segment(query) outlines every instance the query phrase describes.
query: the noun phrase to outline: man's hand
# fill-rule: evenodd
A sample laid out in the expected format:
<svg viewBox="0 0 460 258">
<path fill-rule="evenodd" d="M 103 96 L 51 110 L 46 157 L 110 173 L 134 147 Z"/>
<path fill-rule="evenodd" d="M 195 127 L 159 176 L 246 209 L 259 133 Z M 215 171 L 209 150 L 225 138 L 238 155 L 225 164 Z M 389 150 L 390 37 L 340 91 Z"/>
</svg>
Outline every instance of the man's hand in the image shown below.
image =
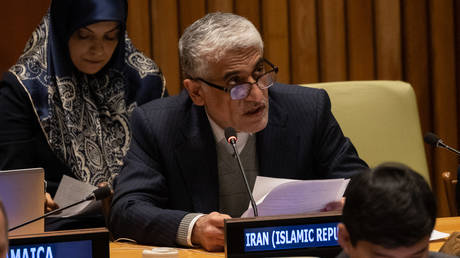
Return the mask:
<svg viewBox="0 0 460 258">
<path fill-rule="evenodd" d="M 50 212 L 59 208 L 58 204 L 54 202 L 49 193 L 45 193 L 45 213 Z"/>
<path fill-rule="evenodd" d="M 232 218 L 228 215 L 216 212 L 212 212 L 199 218 L 196 222 L 193 228 L 192 235 L 192 243 L 200 245 L 207 251 L 222 251 L 224 246 L 224 220 Z"/>
<path fill-rule="evenodd" d="M 328 211 L 341 211 L 343 209 L 345 202 L 345 197 L 344 197 L 339 201 L 331 202 L 326 205 L 321 211 L 323 212 Z"/>
</svg>

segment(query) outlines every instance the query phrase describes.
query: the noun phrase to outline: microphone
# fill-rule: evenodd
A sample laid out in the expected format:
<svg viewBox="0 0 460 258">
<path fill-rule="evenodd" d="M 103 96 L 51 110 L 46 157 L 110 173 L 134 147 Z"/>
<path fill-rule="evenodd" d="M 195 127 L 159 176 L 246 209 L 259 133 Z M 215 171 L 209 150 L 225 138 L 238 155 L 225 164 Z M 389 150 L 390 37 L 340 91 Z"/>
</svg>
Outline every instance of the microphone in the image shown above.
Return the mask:
<svg viewBox="0 0 460 258">
<path fill-rule="evenodd" d="M 250 187 L 245 174 L 244 169 L 241 162 L 236 146 L 237 138 L 235 129 L 231 127 L 227 127 L 224 131 L 227 142 L 232 145 L 234 152 L 235 155 L 237 159 L 241 174 L 242 174 L 250 200 L 251 205 L 253 209 L 254 216 L 256 217 L 258 216 L 258 212 L 257 207 L 250 189 Z"/>
<path fill-rule="evenodd" d="M 425 134 L 424 139 L 425 142 L 435 147 L 437 147 L 444 148 L 453 152 L 457 154 L 458 155 L 460 155 L 460 151 L 451 147 L 447 145 L 435 134 L 431 132 L 429 132 Z"/>
<path fill-rule="evenodd" d="M 93 200 L 101 200 L 106 198 L 110 196 L 111 194 L 111 190 L 109 186 L 104 186 L 94 190 L 93 192 L 83 199 L 77 202 L 71 204 L 64 207 L 47 213 L 42 216 L 35 218 L 17 226 L 11 228 L 7 231 L 9 232 L 29 224 L 57 213 L 61 212 L 61 211 L 77 205 L 83 202 Z"/>
</svg>

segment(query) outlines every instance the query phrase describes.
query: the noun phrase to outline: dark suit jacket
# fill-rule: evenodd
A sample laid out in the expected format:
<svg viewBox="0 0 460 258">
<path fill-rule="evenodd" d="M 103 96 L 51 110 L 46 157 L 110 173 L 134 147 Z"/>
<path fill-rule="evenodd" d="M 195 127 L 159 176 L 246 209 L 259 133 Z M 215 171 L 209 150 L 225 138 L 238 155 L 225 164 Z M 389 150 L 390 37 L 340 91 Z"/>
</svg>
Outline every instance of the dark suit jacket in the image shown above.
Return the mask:
<svg viewBox="0 0 460 258">
<path fill-rule="evenodd" d="M 125 165 L 114 184 L 115 193 L 112 205 L 111 229 L 115 237 L 129 237 L 141 243 L 157 245 L 175 245 L 176 234 L 181 219 L 189 212 L 207 213 L 219 210 L 218 197 L 218 188 L 217 157 L 214 136 L 205 112 L 204 108 L 193 104 L 184 90 L 180 95 L 148 103 L 136 109 L 132 115 L 133 140 L 129 151 L 125 159 Z M 316 179 L 349 177 L 367 166 L 357 155 L 356 151 L 348 138 L 344 137 L 340 128 L 331 112 L 329 98 L 324 90 L 288 85 L 277 84 L 269 89 L 269 121 L 267 127 L 256 135 L 256 140 L 260 176 L 299 179 Z"/>
</svg>

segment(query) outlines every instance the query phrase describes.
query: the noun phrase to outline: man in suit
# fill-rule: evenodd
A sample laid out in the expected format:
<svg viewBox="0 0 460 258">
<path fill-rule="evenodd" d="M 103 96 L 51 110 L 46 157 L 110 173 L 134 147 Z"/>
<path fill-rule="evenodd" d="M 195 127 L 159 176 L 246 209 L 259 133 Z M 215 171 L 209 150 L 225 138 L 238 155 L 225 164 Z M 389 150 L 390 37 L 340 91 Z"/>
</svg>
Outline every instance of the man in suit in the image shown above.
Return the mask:
<svg viewBox="0 0 460 258">
<path fill-rule="evenodd" d="M 343 223 L 339 224 L 339 242 L 344 251 L 336 258 L 348 258 L 385 257 L 391 258 L 418 257 L 422 258 L 431 257 L 447 258 L 452 256 L 440 253 L 431 253 L 428 248 L 430 236 L 436 222 L 436 205 L 435 198 L 428 185 L 422 176 L 403 164 L 395 163 L 385 163 L 373 169 L 370 173 L 362 173 L 354 177 L 348 186 L 342 218 Z"/>
<path fill-rule="evenodd" d="M 213 13 L 201 18 L 186 29 L 179 42 L 180 61 L 184 77 L 183 83 L 185 90 L 178 96 L 148 103 L 136 109 L 132 115 L 133 140 L 122 170 L 114 185 L 114 194 L 110 227 L 115 237 L 127 237 L 142 243 L 157 245 L 199 245 L 208 250 L 222 250 L 224 243 L 224 219 L 240 216 L 248 206 L 249 200 L 243 180 L 231 148 L 224 138 L 224 128 L 233 127 L 238 133 L 237 147 L 250 184 L 252 188 L 257 175 L 282 178 L 302 179 L 347 178 L 367 165 L 358 156 L 352 144 L 343 134 L 330 109 L 330 100 L 324 90 L 275 83 L 278 68 L 263 57 L 263 44 L 260 34 L 251 22 L 235 14 Z"/>
<path fill-rule="evenodd" d="M 0 200 L 0 258 L 5 258 L 7 254 L 8 250 L 8 224 L 5 210 L 2 202 Z"/>
</svg>

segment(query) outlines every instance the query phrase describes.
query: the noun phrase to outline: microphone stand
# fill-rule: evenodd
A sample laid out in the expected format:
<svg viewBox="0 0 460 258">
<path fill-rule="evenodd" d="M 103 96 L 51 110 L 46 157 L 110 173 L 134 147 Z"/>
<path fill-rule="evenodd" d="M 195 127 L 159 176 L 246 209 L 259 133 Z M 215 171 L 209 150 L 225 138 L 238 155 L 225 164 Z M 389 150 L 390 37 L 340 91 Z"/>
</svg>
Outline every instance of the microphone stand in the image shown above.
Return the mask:
<svg viewBox="0 0 460 258">
<path fill-rule="evenodd" d="M 42 216 L 39 217 L 32 220 L 30 220 L 15 227 L 8 229 L 8 232 L 12 231 L 16 229 L 24 226 L 36 221 L 57 213 L 61 212 L 61 211 L 79 204 L 83 202 L 89 201 L 90 200 L 83 199 L 83 200 L 73 203 L 62 208 L 56 209 L 58 210 L 51 211 Z"/>
<path fill-rule="evenodd" d="M 441 140 L 440 139 L 436 145 L 436 147 L 441 147 L 451 151 L 452 152 L 457 153 L 455 154 L 460 155 L 460 151 L 457 150 L 453 148 L 448 145 L 447 145 Z"/>
<path fill-rule="evenodd" d="M 61 212 L 61 211 L 66 209 L 77 205 L 86 201 L 88 201 L 92 200 L 96 198 L 94 194 L 92 194 L 86 198 L 79 201 L 75 203 L 73 203 L 62 208 L 57 209 L 53 211 L 47 213 L 39 217 L 16 226 L 9 229 L 8 228 L 8 232 L 12 231 L 19 228 L 34 222 L 51 215 Z"/>
<path fill-rule="evenodd" d="M 238 162 L 239 167 L 241 172 L 242 172 L 243 178 L 245 182 L 246 189 L 247 189 L 253 211 L 255 217 L 258 217 L 258 213 L 257 206 L 253 197 L 251 191 L 249 187 L 249 184 L 246 177 L 239 155 L 236 147 L 235 140 L 233 140 L 230 142 L 236 155 L 235 155 Z"/>
</svg>

